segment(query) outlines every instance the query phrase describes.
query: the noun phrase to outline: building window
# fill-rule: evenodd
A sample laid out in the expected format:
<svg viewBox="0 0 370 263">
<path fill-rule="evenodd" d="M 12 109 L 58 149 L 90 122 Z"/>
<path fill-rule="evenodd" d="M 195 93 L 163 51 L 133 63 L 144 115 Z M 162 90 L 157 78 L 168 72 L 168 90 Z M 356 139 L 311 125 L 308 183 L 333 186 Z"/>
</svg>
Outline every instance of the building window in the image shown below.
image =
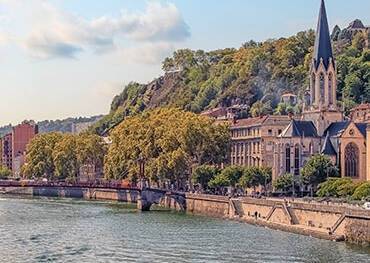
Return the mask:
<svg viewBox="0 0 370 263">
<path fill-rule="evenodd" d="M 279 135 L 283 132 L 282 131 L 280 128 L 278 131 L 278 135 Z"/>
<path fill-rule="evenodd" d="M 329 83 L 328 81 L 329 89 L 328 88 L 329 96 L 329 105 L 332 105 L 333 103 L 333 89 L 332 91 L 333 83 L 333 76 L 331 72 L 329 75 Z"/>
<path fill-rule="evenodd" d="M 312 82 L 311 95 L 312 98 L 311 103 L 314 103 L 316 98 L 316 78 L 315 74 L 312 74 L 311 79 Z"/>
<path fill-rule="evenodd" d="M 271 136 L 273 135 L 273 133 L 272 129 L 269 129 L 268 131 L 268 135 Z"/>
<path fill-rule="evenodd" d="M 320 101 L 323 102 L 325 101 L 325 78 L 323 73 L 320 73 Z"/>
<path fill-rule="evenodd" d="M 300 163 L 300 151 L 299 146 L 300 145 L 296 144 L 294 152 L 294 173 L 295 175 L 299 175 Z"/>
<path fill-rule="evenodd" d="M 359 150 L 357 146 L 353 143 L 351 143 L 347 145 L 345 149 L 345 176 L 350 177 L 359 177 Z"/>
<path fill-rule="evenodd" d="M 288 173 L 290 173 L 291 169 L 291 159 L 290 150 L 290 146 L 288 143 L 285 147 L 285 171 Z"/>
</svg>

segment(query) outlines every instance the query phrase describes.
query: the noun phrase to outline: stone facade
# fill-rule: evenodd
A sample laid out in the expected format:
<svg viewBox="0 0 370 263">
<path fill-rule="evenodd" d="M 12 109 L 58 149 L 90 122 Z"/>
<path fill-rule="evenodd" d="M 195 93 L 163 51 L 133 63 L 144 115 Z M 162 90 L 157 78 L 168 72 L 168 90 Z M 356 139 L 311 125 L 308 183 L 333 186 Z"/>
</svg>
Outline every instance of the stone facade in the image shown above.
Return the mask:
<svg viewBox="0 0 370 263">
<path fill-rule="evenodd" d="M 1 146 L 2 148 L 0 152 L 2 153 L 0 162 L 10 170 L 12 170 L 14 176 L 17 177 L 20 175 L 21 168 L 24 163 L 24 155 L 28 144 L 32 139 L 38 132 L 38 126 L 31 122 L 24 122 L 12 128 L 12 132 L 4 136 L 1 140 Z"/>
<path fill-rule="evenodd" d="M 337 71 L 335 59 L 332 50 L 332 46 L 324 1 L 322 1 L 319 15 L 314 52 L 309 74 L 309 87 L 304 96 L 302 116 L 266 116 L 244 119 L 235 119 L 235 115 L 232 115 L 231 124 L 231 130 L 232 142 L 230 156 L 230 165 L 251 166 L 267 166 L 272 168 L 274 179 L 286 173 L 290 173 L 296 176 L 300 176 L 300 170 L 314 154 L 323 154 L 328 156 L 339 168 L 343 177 L 349 177 L 361 181 L 370 180 L 370 163 L 369 132 L 365 132 L 370 119 L 370 104 L 362 104 L 351 111 L 350 119 L 346 119 L 337 102 Z M 205 112 L 205 114 L 218 120 L 229 118 L 224 110 L 221 118 Z M 281 101 L 290 102 L 293 94 L 287 94 Z M 352 27 L 359 27 L 355 22 Z"/>
</svg>

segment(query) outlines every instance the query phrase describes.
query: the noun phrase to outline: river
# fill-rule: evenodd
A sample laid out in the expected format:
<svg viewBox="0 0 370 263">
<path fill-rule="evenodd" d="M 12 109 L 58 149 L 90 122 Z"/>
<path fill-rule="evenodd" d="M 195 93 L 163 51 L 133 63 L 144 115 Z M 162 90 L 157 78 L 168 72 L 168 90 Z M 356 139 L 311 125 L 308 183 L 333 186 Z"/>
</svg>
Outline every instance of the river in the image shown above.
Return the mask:
<svg viewBox="0 0 370 263">
<path fill-rule="evenodd" d="M 370 262 L 370 250 L 349 245 L 252 226 L 247 224 L 224 220 L 195 216 L 160 210 L 146 213 L 137 212 L 134 206 L 120 203 L 81 201 L 83 200 L 40 198 L 31 198 L 0 196 L 0 262 L 234 262 Z"/>
</svg>

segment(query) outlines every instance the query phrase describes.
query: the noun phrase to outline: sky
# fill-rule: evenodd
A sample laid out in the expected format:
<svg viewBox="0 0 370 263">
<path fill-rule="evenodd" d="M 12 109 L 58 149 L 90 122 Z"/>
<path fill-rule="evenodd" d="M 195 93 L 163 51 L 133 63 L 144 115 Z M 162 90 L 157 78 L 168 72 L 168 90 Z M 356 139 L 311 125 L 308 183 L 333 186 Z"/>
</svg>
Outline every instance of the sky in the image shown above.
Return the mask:
<svg viewBox="0 0 370 263">
<path fill-rule="evenodd" d="M 124 86 L 132 80 L 145 83 L 162 74 L 161 61 L 176 49 L 183 48 L 210 50 L 229 47 L 240 47 L 242 43 L 250 40 L 261 41 L 268 39 L 290 36 L 300 31 L 316 27 L 320 0 L 147 0 L 0 0 L 0 125 L 16 124 L 24 120 L 33 120 L 60 119 L 68 117 L 89 116 L 108 113 L 112 98 L 123 90 Z M 369 18 L 370 0 L 326 0 L 330 26 L 338 25 L 343 27 L 356 18 L 361 19 L 366 25 L 370 24 Z"/>
</svg>

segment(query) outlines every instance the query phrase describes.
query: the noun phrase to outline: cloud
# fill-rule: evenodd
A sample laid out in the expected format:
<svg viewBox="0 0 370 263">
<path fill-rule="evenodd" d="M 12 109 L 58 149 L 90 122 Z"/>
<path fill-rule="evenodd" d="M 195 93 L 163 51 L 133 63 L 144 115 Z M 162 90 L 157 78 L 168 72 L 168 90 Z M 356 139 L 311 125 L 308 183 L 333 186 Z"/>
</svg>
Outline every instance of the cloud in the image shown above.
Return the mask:
<svg viewBox="0 0 370 263">
<path fill-rule="evenodd" d="M 152 63 L 156 58 L 160 58 L 170 50 L 173 50 L 174 43 L 185 41 L 190 35 L 190 31 L 181 14 L 175 5 L 170 3 L 162 4 L 158 2 L 148 2 L 143 12 L 133 12 L 123 11 L 117 16 L 104 16 L 89 20 L 77 15 L 68 13 L 46 1 L 39 0 L 25 1 L 8 1 L 0 0 L 0 5 L 8 6 L 8 9 L 17 10 L 13 13 L 18 15 L 28 9 L 29 14 L 22 14 L 26 35 L 19 37 L 21 46 L 33 57 L 44 59 L 57 58 L 75 58 L 80 52 L 91 51 L 97 54 L 120 50 L 132 59 L 138 58 L 138 61 Z M 142 52 L 142 57 L 139 57 L 140 52 Z M 134 52 L 128 55 L 130 51 Z"/>
<path fill-rule="evenodd" d="M 156 64 L 163 59 L 168 56 L 175 50 L 175 46 L 173 44 L 165 42 L 157 42 L 155 43 L 148 43 L 135 47 L 126 48 L 121 50 L 120 54 L 123 60 L 127 62 L 130 62 L 144 64 Z"/>
</svg>

